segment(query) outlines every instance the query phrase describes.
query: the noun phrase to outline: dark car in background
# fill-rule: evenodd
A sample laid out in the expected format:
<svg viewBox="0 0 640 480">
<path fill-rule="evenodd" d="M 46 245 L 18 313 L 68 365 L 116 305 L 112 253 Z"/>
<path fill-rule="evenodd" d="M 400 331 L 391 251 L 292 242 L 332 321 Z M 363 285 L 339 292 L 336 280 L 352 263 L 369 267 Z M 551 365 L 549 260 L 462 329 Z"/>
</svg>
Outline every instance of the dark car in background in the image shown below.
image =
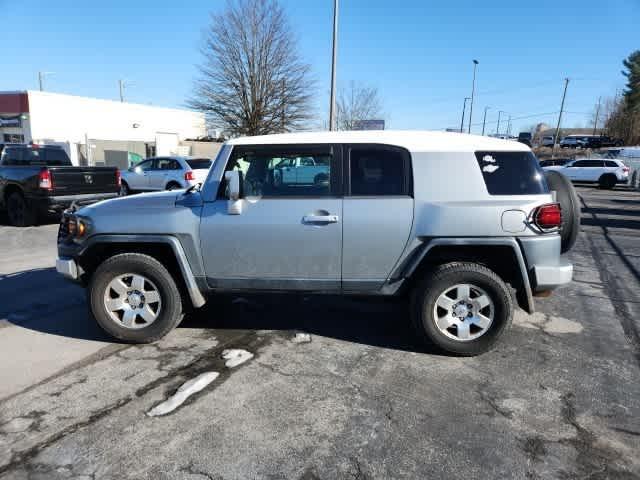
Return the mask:
<svg viewBox="0 0 640 480">
<path fill-rule="evenodd" d="M 562 166 L 572 160 L 573 159 L 567 158 L 556 158 L 558 159 L 554 159 L 544 160 L 540 161 L 540 166 L 543 167 L 558 166 Z"/>
<path fill-rule="evenodd" d="M 0 145 L 0 210 L 6 210 L 9 222 L 12 226 L 28 226 L 36 223 L 39 217 L 51 212 L 60 212 L 74 203 L 89 203 L 118 196 L 120 189 L 120 171 L 115 167 L 74 167 L 69 157 L 62 147 L 51 145 L 21 144 Z"/>
</svg>

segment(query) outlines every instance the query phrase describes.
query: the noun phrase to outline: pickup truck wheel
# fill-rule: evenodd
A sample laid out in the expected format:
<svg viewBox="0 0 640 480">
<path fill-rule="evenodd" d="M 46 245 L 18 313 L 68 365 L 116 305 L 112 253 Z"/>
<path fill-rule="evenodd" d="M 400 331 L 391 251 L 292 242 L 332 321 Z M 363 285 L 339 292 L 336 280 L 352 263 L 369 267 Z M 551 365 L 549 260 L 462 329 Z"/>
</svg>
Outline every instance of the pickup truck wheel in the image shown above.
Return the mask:
<svg viewBox="0 0 640 480">
<path fill-rule="evenodd" d="M 511 294 L 504 282 L 490 269 L 475 263 L 462 262 L 439 265 L 412 291 L 411 306 L 414 327 L 417 333 L 424 341 L 433 343 L 444 351 L 463 356 L 473 356 L 488 351 L 496 342 L 511 324 L 514 308 Z"/>
<path fill-rule="evenodd" d="M 575 188 L 571 182 L 566 176 L 559 172 L 550 170 L 545 172 L 545 177 L 550 190 L 556 192 L 556 201 L 560 203 L 562 214 L 562 222 L 560 230 L 561 242 L 561 253 L 565 253 L 573 247 L 577 239 L 580 228 L 580 221 L 581 213 L 579 200 Z"/>
<path fill-rule="evenodd" d="M 7 199 L 7 210 L 9 223 L 13 226 L 20 227 L 32 226 L 36 220 L 36 216 L 35 212 L 27 203 L 23 195 L 18 192 L 12 192 Z"/>
<path fill-rule="evenodd" d="M 162 264 L 152 257 L 141 254 L 126 253 L 114 256 L 102 263 L 92 275 L 87 292 L 91 311 L 98 324 L 110 335 L 125 342 L 134 343 L 149 343 L 160 339 L 178 325 L 183 316 L 182 302 L 180 292 L 171 275 Z"/>
<path fill-rule="evenodd" d="M 599 179 L 598 183 L 600 188 L 605 189 L 613 189 L 617 183 L 617 179 L 615 175 L 611 174 L 603 174 Z"/>
</svg>

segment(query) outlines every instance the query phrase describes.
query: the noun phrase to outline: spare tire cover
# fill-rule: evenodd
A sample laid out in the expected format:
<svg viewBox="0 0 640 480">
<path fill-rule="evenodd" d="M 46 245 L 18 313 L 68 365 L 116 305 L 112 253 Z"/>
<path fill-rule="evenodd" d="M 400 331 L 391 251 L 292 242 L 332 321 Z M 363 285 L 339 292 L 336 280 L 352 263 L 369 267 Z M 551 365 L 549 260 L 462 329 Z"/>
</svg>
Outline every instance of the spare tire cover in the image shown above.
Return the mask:
<svg viewBox="0 0 640 480">
<path fill-rule="evenodd" d="M 556 192 L 556 201 L 560 204 L 562 211 L 562 221 L 560 233 L 561 237 L 561 252 L 564 253 L 570 250 L 575 244 L 580 227 L 580 216 L 581 214 L 579 200 L 574 187 L 570 180 L 560 172 L 550 170 L 545 172 L 546 179 L 550 190 Z"/>
</svg>

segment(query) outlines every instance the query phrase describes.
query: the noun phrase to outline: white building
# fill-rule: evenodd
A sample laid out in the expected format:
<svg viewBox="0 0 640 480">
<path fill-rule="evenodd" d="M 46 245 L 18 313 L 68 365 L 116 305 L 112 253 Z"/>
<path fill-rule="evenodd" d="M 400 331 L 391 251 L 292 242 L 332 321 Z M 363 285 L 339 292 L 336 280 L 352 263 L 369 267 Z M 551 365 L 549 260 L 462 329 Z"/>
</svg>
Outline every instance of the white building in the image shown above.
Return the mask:
<svg viewBox="0 0 640 480">
<path fill-rule="evenodd" d="M 109 156 L 109 151 L 134 153 L 143 157 L 157 155 L 190 154 L 191 144 L 184 140 L 205 137 L 207 133 L 204 115 L 193 111 L 160 107 L 38 91 L 0 92 L 0 143 L 23 142 L 62 144 L 75 164 L 103 164 Z"/>
</svg>

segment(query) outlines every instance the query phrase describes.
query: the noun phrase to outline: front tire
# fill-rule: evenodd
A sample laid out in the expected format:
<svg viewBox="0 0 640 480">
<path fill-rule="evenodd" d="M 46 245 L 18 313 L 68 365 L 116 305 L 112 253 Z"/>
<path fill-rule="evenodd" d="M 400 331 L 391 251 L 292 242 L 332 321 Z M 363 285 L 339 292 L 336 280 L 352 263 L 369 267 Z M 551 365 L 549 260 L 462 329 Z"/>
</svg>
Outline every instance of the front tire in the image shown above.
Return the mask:
<svg viewBox="0 0 640 480">
<path fill-rule="evenodd" d="M 128 343 L 151 343 L 163 337 L 179 324 L 183 316 L 183 310 L 180 292 L 172 276 L 164 266 L 155 258 L 141 254 L 127 253 L 113 256 L 102 263 L 92 275 L 87 292 L 91 312 L 101 328 L 111 336 Z"/>
<path fill-rule="evenodd" d="M 600 188 L 603 189 L 613 189 L 617 183 L 617 179 L 615 175 L 611 174 L 603 174 L 599 179 L 598 183 Z"/>
<path fill-rule="evenodd" d="M 412 292 L 411 307 L 414 330 L 424 342 L 431 342 L 446 352 L 462 356 L 475 356 L 490 350 L 511 324 L 514 309 L 512 296 L 505 283 L 491 270 L 481 265 L 467 262 L 445 264 L 435 267 Z"/>
</svg>

